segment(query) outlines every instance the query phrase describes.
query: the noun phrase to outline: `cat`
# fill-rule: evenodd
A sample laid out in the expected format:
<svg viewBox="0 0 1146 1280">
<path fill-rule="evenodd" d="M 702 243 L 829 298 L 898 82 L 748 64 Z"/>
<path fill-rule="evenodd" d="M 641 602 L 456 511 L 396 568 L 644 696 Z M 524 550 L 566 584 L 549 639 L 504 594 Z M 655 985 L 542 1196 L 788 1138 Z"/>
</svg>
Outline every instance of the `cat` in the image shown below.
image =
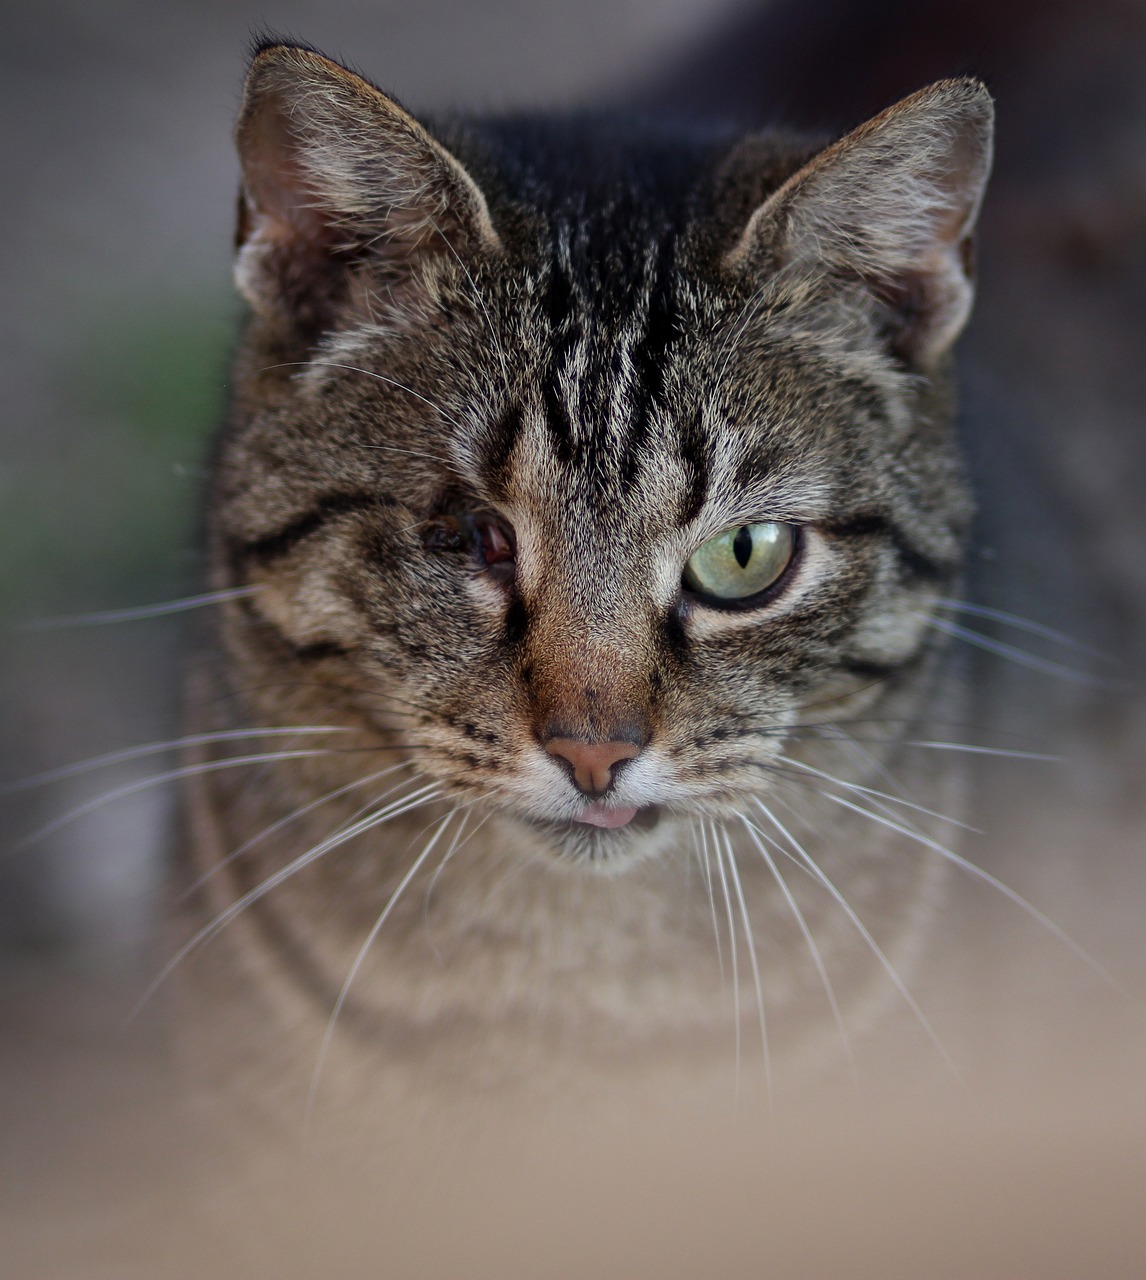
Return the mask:
<svg viewBox="0 0 1146 1280">
<path fill-rule="evenodd" d="M 1025 544 L 1061 589 L 1066 506 L 1030 520 L 1029 449 L 969 486 L 954 438 L 952 350 L 971 303 L 971 240 L 990 157 L 990 98 L 975 80 L 943 81 L 837 140 L 623 115 L 420 122 L 362 79 L 302 46 L 266 43 L 255 55 L 240 123 L 239 284 L 251 307 L 207 514 L 211 582 L 191 680 L 184 931 L 144 1004 L 173 1014 L 196 1096 L 222 1124 L 184 1126 L 186 1094 L 158 1100 L 114 1057 L 71 1068 L 98 1126 L 46 1125 L 33 1104 L 13 1163 L 87 1170 L 82 1207 L 45 1195 L 57 1271 L 151 1275 L 848 1275 L 1003 1274 L 1127 1274 L 1140 1254 L 1140 1073 L 1120 1081 L 1087 1017 L 1096 985 L 1069 939 L 1005 885 L 1022 859 L 1095 876 L 1105 833 L 1083 815 L 1085 844 L 1045 795 L 1103 770 L 1119 742 L 1033 788 L 989 746 L 1046 711 L 1047 672 L 1029 672 L 1019 717 L 983 719 L 1000 681 L 965 669 L 972 619 L 1038 636 L 1010 593 L 964 598 L 985 546 Z M 1020 1047 L 1018 1089 L 939 1116 L 910 1105 L 918 1062 L 951 1087 L 965 1047 L 949 1038 L 958 997 L 972 1005 L 971 1036 Z M 1047 1055 L 1009 986 L 1015 961 L 1080 981 L 1058 1040 L 1086 1041 L 1080 1091 L 1047 1090 Z M 989 856 L 959 827 L 974 750 L 1010 801 Z M 1067 879 L 1065 895 L 1110 911 L 1116 895 Z M 1048 945 L 1008 951 L 1018 932 L 996 927 L 1008 912 Z M 834 1071 L 857 1085 L 837 1109 L 818 1084 Z M 756 1126 L 745 1102 L 773 1092 L 774 1124 Z M 973 404 L 980 443 L 1000 424 Z M 1137 932 L 1137 894 L 1117 904 Z"/>
<path fill-rule="evenodd" d="M 360 1099 L 385 1070 L 412 1084 L 558 1081 L 574 1071 L 655 1073 L 673 1062 L 699 1062 L 723 1088 L 754 1042 L 764 1092 L 784 1055 L 854 1063 L 854 1037 L 893 1001 L 909 1009 L 923 1038 L 937 1039 L 906 983 L 953 867 L 964 754 L 944 749 L 962 702 L 962 676 L 949 650 L 973 507 L 953 432 L 952 350 L 973 302 L 973 233 L 991 162 L 992 101 L 979 81 L 955 78 L 920 90 L 838 140 L 620 115 L 419 121 L 366 80 L 303 45 L 266 41 L 253 56 L 236 134 L 242 167 L 236 278 L 251 314 L 235 363 L 231 411 L 214 457 L 207 530 L 210 585 L 222 601 L 202 633 L 193 673 L 186 846 L 196 906 L 171 965 L 191 989 L 192 1052 L 222 1086 L 297 1118 L 308 1096 L 362 1118 Z"/>
</svg>

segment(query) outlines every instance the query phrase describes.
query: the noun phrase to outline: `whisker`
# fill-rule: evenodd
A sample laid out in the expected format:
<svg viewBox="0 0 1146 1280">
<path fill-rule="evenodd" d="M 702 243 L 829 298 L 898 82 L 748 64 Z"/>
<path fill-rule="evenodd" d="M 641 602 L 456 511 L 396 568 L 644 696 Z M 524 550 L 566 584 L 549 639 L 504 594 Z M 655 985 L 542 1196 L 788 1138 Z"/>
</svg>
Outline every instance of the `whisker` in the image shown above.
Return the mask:
<svg viewBox="0 0 1146 1280">
<path fill-rule="evenodd" d="M 717 869 L 725 902 L 729 932 L 729 942 L 733 988 L 735 1048 L 735 1095 L 738 1103 L 740 1094 L 741 1055 L 741 1018 L 739 984 L 738 949 L 736 943 L 736 935 L 731 898 L 721 850 L 716 837 L 715 825 L 710 823 Z"/>
<path fill-rule="evenodd" d="M 841 1038 L 853 1086 L 858 1092 L 859 1084 L 858 1073 L 853 1051 L 836 996 L 821 953 L 804 915 L 774 859 L 768 851 L 765 842 L 772 843 L 771 839 L 752 824 L 745 815 L 737 813 L 748 835 L 761 854 L 768 868 L 779 887 L 788 906 L 792 912 L 811 955 L 830 1007 L 834 1021 Z"/>
<path fill-rule="evenodd" d="M 187 887 L 180 896 L 180 900 L 184 900 L 199 891 L 211 878 L 271 835 L 314 810 L 344 794 L 370 784 L 401 769 L 414 767 L 410 762 L 404 761 L 334 789 L 298 808 L 268 826 L 222 858 Z M 354 821 L 367 809 L 381 802 L 412 780 L 408 779 L 374 797 L 352 815 L 350 821 Z"/>
<path fill-rule="evenodd" d="M 722 354 L 723 358 L 711 386 L 721 388 L 726 385 L 728 369 L 736 353 L 738 342 L 767 301 L 778 277 L 773 276 L 761 284 L 754 292 L 736 318 L 737 322 L 731 332 L 725 332 L 722 336 L 722 350 L 717 354 Z"/>
<path fill-rule="evenodd" d="M 315 845 L 230 904 L 215 916 L 188 941 L 179 948 L 148 986 L 129 1014 L 128 1022 L 133 1021 L 158 989 L 188 955 L 218 933 L 232 920 L 275 888 L 329 852 L 353 838 L 408 812 L 436 801 L 444 793 L 438 783 L 431 783 L 412 794 L 395 801 L 389 806 L 334 834 Z"/>
<path fill-rule="evenodd" d="M 706 828 L 703 822 L 699 826 L 699 843 L 697 839 L 698 827 L 692 824 L 694 842 L 703 870 L 710 909 L 722 988 L 725 980 L 725 969 L 715 899 L 712 869 L 709 854 Z"/>
<path fill-rule="evenodd" d="M 204 593 L 175 600 L 148 605 L 37 619 L 21 623 L 17 629 L 24 631 L 38 632 L 121 623 L 171 615 L 250 596 L 260 590 L 260 586 L 246 586 Z"/>
<path fill-rule="evenodd" d="M 38 843 L 57 831 L 106 805 L 152 788 L 185 778 L 228 769 L 284 760 L 308 758 L 332 754 L 328 749 L 317 748 L 263 753 L 204 762 L 184 766 L 119 787 L 74 807 L 11 846 L 13 852 L 22 851 Z"/>
<path fill-rule="evenodd" d="M 995 748 L 959 743 L 928 740 L 904 740 L 903 745 L 917 748 L 969 753 L 986 756 L 1049 763 L 1063 763 L 1063 757 L 1051 754 L 1000 748 Z"/>
<path fill-rule="evenodd" d="M 319 689 L 328 692 L 338 692 L 352 696 L 379 697 L 379 688 L 365 685 L 357 685 L 343 682 L 292 679 L 262 682 L 251 685 L 245 685 L 234 691 L 248 696 L 274 690 Z M 433 706 L 404 697 L 388 690 L 381 690 L 389 711 L 393 714 L 409 714 L 405 712 L 393 711 L 392 704 L 397 704 L 430 714 L 435 710 Z M 233 694 L 229 693 L 212 699 L 215 704 L 229 701 Z"/>
<path fill-rule="evenodd" d="M 777 755 L 776 759 L 786 765 L 806 772 L 840 787 L 876 800 L 876 807 L 891 812 L 887 807 L 878 801 L 886 801 L 903 807 L 974 834 L 983 834 L 979 830 L 951 816 L 882 791 L 842 779 L 806 763 L 784 755 Z"/>
<path fill-rule="evenodd" d="M 763 815 L 776 828 L 799 857 L 791 860 L 801 862 L 825 888 L 841 908 L 888 976 L 899 994 L 912 1012 L 955 1079 L 961 1083 L 960 1073 L 919 1004 L 884 952 L 851 905 L 819 865 L 765 804 L 757 796 L 753 802 Z M 792 856 L 783 849 L 785 856 Z"/>
<path fill-rule="evenodd" d="M 881 824 L 915 842 L 938 853 L 953 864 L 1000 892 L 1010 901 L 1027 913 L 1120 995 L 1129 998 L 1128 994 L 1098 961 L 1058 925 L 1010 886 L 968 859 L 923 834 L 853 803 L 839 796 L 823 792 L 825 798 Z"/>
<path fill-rule="evenodd" d="M 409 449 L 390 444 L 368 444 L 362 443 L 358 447 L 368 450 L 399 453 L 410 456 L 423 458 L 434 462 L 439 465 L 448 465 L 447 460 L 440 455 L 420 450 Z M 420 520 L 419 525 L 427 522 Z M 409 528 L 417 528 L 417 524 Z"/>
<path fill-rule="evenodd" d="M 826 723 L 822 728 L 818 736 L 823 740 L 839 747 L 858 759 L 886 781 L 889 791 L 902 798 L 906 798 L 907 790 L 883 759 L 870 749 L 870 745 L 861 740 L 838 724 Z"/>
<path fill-rule="evenodd" d="M 439 823 L 433 834 L 392 893 L 361 946 L 345 978 L 327 1022 L 309 1087 L 304 1120 L 304 1133 L 309 1135 L 319 1082 L 329 1052 L 337 1022 L 354 981 L 370 949 L 394 908 L 417 873 L 424 864 L 449 824 L 460 810 L 454 807 Z"/>
<path fill-rule="evenodd" d="M 303 361 L 284 362 L 266 367 L 259 372 L 267 372 L 286 367 L 325 368 L 336 369 L 356 373 L 382 382 L 406 393 L 423 402 L 445 421 L 461 432 L 462 424 L 445 412 L 441 406 L 402 382 L 384 375 L 360 367 L 333 361 L 307 360 Z M 448 459 L 439 457 L 435 460 L 444 465 L 450 465 Z"/>
<path fill-rule="evenodd" d="M 341 726 L 297 726 L 256 729 L 239 729 L 189 735 L 180 738 L 154 742 L 111 752 L 50 770 L 7 784 L 0 789 L 0 796 L 14 794 L 150 755 L 196 746 L 264 737 L 352 732 L 348 728 Z"/>
<path fill-rule="evenodd" d="M 494 348 L 500 363 L 505 387 L 508 392 L 511 382 L 508 362 L 503 341 L 495 327 L 483 296 L 472 273 L 450 240 L 431 217 L 430 223 L 448 249 L 466 278 L 471 288 L 473 297 L 489 331 Z"/>
<path fill-rule="evenodd" d="M 726 829 L 722 826 L 720 831 L 727 860 L 728 872 L 738 903 L 742 926 L 753 978 L 761 1038 L 768 1105 L 771 1112 L 773 1101 L 773 1080 L 762 987 L 757 952 L 742 884 L 732 844 Z"/>
<path fill-rule="evenodd" d="M 1010 660 L 1021 666 L 1036 672 L 1086 686 L 1110 687 L 1111 682 L 1057 662 L 1044 659 L 1004 642 L 995 640 L 946 619 L 919 613 L 915 614 L 933 628 L 982 650 Z"/>
<path fill-rule="evenodd" d="M 870 745 L 906 743 L 900 735 L 875 737 L 865 734 L 862 738 L 854 731 L 872 726 L 890 729 L 918 726 L 920 717 L 897 717 L 881 716 L 849 717 L 847 724 L 852 733 L 844 734 L 838 722 L 828 721 L 798 721 L 787 723 L 750 724 L 737 730 L 735 737 L 823 738 L 836 734 L 855 742 Z M 979 732 L 986 726 L 975 721 L 959 720 L 939 720 L 928 717 L 928 725 L 952 731 Z M 1042 736 L 1009 731 L 1009 737 L 1016 739 L 1036 739 Z"/>
<path fill-rule="evenodd" d="M 964 601 L 940 598 L 934 601 L 935 606 L 951 609 L 959 612 L 999 623 L 1088 655 L 1104 662 L 1113 663 L 1114 659 L 1109 655 L 1067 634 L 1045 625 L 992 607 L 977 605 Z"/>
<path fill-rule="evenodd" d="M 467 811 L 457 834 L 433 873 L 426 889 L 423 900 L 423 922 L 428 923 L 430 905 L 434 889 L 447 864 L 458 850 L 471 841 L 492 816 L 492 812 L 486 813 L 463 841 L 461 838 L 470 814 Z M 471 805 L 479 802 L 476 799 L 467 803 Z"/>
</svg>

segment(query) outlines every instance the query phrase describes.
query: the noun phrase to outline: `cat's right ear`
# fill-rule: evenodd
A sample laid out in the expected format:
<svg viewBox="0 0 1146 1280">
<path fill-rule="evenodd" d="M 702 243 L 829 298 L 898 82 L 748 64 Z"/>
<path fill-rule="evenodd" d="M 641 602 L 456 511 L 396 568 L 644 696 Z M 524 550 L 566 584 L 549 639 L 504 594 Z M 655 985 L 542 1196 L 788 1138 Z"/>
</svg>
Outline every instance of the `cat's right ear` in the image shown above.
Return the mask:
<svg viewBox="0 0 1146 1280">
<path fill-rule="evenodd" d="M 500 245 L 483 194 L 461 164 L 396 102 L 352 72 L 308 49 L 273 43 L 258 50 L 249 69 L 235 136 L 243 171 L 237 237 L 236 283 L 257 313 L 305 331 L 321 330 L 344 287 L 348 268 L 368 254 L 401 280 L 424 254 L 496 252 Z"/>
<path fill-rule="evenodd" d="M 724 264 L 733 270 L 772 275 L 790 271 L 807 278 L 825 274 L 862 283 L 881 308 L 890 345 L 909 365 L 927 372 L 946 356 L 969 315 L 973 296 L 972 237 L 992 159 L 993 107 L 989 92 L 975 79 L 941 81 L 904 99 L 815 156 L 757 208 Z"/>
</svg>

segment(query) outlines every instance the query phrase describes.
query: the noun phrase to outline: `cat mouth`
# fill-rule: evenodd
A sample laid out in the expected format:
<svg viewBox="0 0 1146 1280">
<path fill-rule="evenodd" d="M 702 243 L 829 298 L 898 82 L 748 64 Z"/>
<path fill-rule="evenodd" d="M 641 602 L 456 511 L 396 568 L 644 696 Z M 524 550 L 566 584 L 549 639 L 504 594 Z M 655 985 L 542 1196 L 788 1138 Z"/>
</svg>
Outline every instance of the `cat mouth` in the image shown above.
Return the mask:
<svg viewBox="0 0 1146 1280">
<path fill-rule="evenodd" d="M 565 833 L 587 827 L 603 830 L 617 830 L 625 827 L 635 831 L 649 831 L 657 825 L 662 815 L 661 806 L 651 805 L 641 807 L 627 806 L 611 807 L 598 802 L 587 805 L 583 811 L 573 819 L 567 820 L 554 819 L 535 823 L 546 829 Z"/>
<path fill-rule="evenodd" d="M 581 823 L 607 829 L 612 829 L 628 825 L 636 816 L 639 810 L 634 806 L 611 808 L 599 803 L 594 803 L 587 806 L 574 820 Z"/>
</svg>

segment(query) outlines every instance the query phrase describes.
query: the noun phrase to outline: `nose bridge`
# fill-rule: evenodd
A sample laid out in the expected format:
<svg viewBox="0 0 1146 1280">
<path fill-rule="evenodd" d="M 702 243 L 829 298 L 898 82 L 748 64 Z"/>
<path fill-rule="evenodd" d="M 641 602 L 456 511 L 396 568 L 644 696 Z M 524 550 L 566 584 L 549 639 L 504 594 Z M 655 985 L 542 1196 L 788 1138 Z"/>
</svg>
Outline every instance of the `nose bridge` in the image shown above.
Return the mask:
<svg viewBox="0 0 1146 1280">
<path fill-rule="evenodd" d="M 592 742 L 623 740 L 637 742 L 647 741 L 651 716 L 648 643 L 635 607 L 627 618 L 615 606 L 609 610 L 572 608 L 567 594 L 555 592 L 533 612 L 526 650 L 537 730 L 542 737 L 580 738 Z"/>
</svg>

